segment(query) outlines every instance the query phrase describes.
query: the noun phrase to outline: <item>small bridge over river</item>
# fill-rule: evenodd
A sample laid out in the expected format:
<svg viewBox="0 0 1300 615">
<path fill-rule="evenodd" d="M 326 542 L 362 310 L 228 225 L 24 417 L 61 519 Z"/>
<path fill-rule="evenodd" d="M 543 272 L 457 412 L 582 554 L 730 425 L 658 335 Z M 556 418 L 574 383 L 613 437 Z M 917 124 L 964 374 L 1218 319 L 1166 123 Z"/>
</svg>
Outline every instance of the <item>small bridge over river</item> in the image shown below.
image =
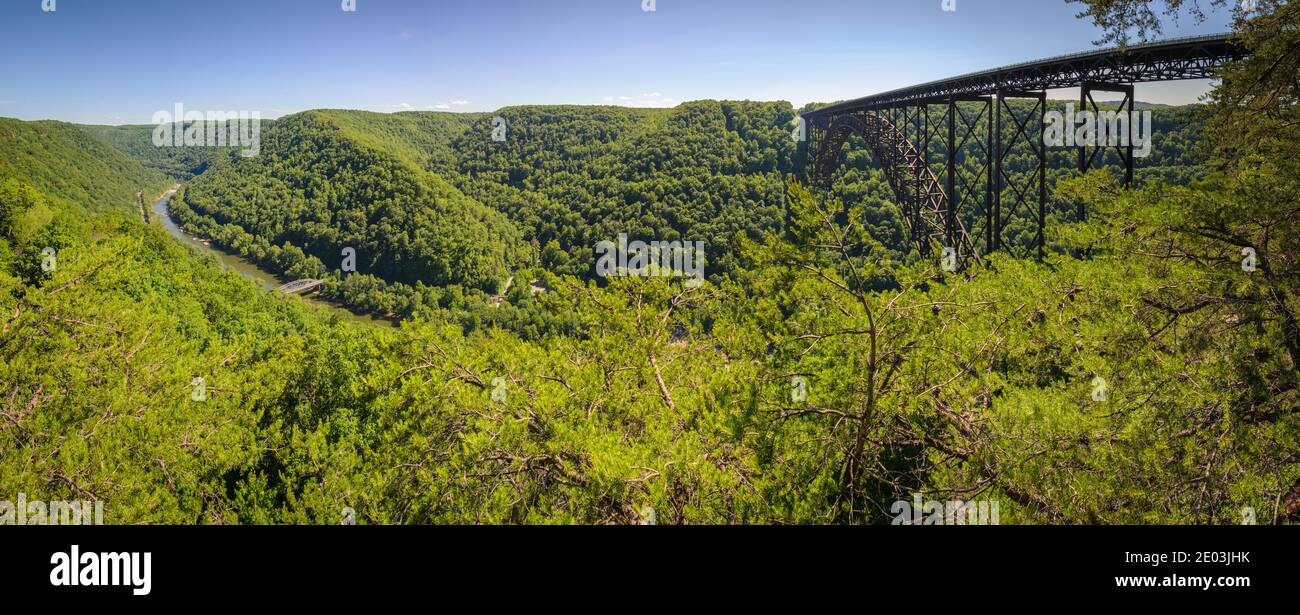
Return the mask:
<svg viewBox="0 0 1300 615">
<path fill-rule="evenodd" d="M 310 279 L 300 279 L 280 286 L 277 290 L 283 293 L 290 294 L 309 292 L 317 289 L 324 283 L 320 280 Z"/>
<path fill-rule="evenodd" d="M 925 255 L 933 241 L 956 250 L 961 261 L 1000 249 L 1042 259 L 1047 208 L 1047 147 L 1044 142 L 1047 89 L 1079 88 L 1080 110 L 1099 111 L 1094 91 L 1123 95 L 1117 105 L 1119 114 L 1128 114 L 1128 130 L 1133 130 L 1134 83 L 1213 78 L 1221 65 L 1247 55 L 1227 34 L 1179 39 L 1057 57 L 940 80 L 827 106 L 801 115 L 808 135 L 808 176 L 814 186 L 828 189 L 849 137 L 861 136 L 884 172 L 914 245 Z M 1112 150 L 1123 165 L 1126 186 L 1132 183 L 1134 150 L 1130 133 L 1127 146 L 1077 147 L 1080 172 L 1098 165 L 1099 155 Z M 1010 224 L 1037 233 L 1030 240 L 1008 241 L 1003 235 Z M 1025 100 L 1025 104 L 1010 105 L 1013 99 Z M 1015 168 L 1031 159 L 1030 168 Z M 968 171 L 973 159 L 977 172 Z"/>
</svg>

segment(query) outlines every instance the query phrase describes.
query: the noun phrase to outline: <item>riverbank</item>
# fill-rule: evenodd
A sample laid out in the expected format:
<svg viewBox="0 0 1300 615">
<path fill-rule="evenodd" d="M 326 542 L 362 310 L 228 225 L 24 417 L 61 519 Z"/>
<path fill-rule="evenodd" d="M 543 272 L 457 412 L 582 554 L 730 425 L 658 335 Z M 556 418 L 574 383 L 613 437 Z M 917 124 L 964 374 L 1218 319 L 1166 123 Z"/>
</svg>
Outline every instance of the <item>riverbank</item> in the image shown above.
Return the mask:
<svg viewBox="0 0 1300 615">
<path fill-rule="evenodd" d="M 188 234 L 171 218 L 168 208 L 168 202 L 180 186 L 177 184 L 157 198 L 151 209 L 151 223 L 157 222 L 169 233 L 185 244 L 193 246 L 203 253 L 212 254 L 225 269 L 233 271 L 257 284 L 265 290 L 278 292 L 277 288 L 287 281 L 240 256 L 226 251 L 214 245 L 210 240 Z M 355 321 L 392 326 L 396 326 L 401 322 L 397 319 L 367 314 L 358 314 L 337 303 L 312 295 L 298 295 L 302 299 L 339 313 Z"/>
</svg>

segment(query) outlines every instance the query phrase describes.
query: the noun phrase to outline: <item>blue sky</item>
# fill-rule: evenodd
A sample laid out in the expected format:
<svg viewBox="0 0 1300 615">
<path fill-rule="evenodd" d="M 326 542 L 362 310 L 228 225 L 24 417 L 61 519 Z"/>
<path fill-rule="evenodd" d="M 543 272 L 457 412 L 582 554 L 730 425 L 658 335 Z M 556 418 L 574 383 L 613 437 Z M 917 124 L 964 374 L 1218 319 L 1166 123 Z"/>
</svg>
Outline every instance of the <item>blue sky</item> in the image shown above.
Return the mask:
<svg viewBox="0 0 1300 615">
<path fill-rule="evenodd" d="M 519 104 L 621 104 L 662 107 L 701 98 L 787 100 L 797 104 L 852 98 L 951 75 L 1091 48 L 1100 34 L 1090 23 L 1075 18 L 1080 6 L 1059 0 L 956 0 L 956 12 L 943 12 L 940 0 L 655 0 L 654 12 L 643 11 L 643 0 L 356 0 L 356 12 L 343 12 L 340 0 L 55 0 L 55 12 L 42 12 L 42 0 L 0 0 L 0 116 L 106 124 L 149 123 L 153 113 L 183 102 L 187 110 L 249 110 L 270 118 L 310 108 L 483 111 Z M 1206 83 L 1138 85 L 1138 99 L 1154 102 L 1193 102 L 1205 89 Z M 1227 31 L 1227 15 L 1218 14 L 1199 26 L 1188 16 L 1165 32 L 1168 37 Z"/>
</svg>

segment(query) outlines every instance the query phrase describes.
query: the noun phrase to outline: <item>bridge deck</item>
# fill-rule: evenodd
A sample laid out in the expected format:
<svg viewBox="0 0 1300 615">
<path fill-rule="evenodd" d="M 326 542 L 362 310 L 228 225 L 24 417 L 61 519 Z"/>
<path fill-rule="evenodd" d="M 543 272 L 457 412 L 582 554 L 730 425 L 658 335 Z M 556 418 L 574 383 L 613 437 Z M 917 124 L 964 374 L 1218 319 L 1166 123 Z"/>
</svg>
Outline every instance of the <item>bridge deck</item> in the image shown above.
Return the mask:
<svg viewBox="0 0 1300 615">
<path fill-rule="evenodd" d="M 1027 91 L 1080 87 L 1088 83 L 1133 83 L 1208 78 L 1213 77 L 1217 68 L 1226 61 L 1245 57 L 1245 52 L 1226 34 L 1182 38 L 1120 48 L 1112 48 L 1053 57 L 934 81 L 835 104 L 802 114 L 809 121 L 850 112 L 932 102 L 945 102 L 949 99 L 992 95 L 1000 90 Z"/>
</svg>

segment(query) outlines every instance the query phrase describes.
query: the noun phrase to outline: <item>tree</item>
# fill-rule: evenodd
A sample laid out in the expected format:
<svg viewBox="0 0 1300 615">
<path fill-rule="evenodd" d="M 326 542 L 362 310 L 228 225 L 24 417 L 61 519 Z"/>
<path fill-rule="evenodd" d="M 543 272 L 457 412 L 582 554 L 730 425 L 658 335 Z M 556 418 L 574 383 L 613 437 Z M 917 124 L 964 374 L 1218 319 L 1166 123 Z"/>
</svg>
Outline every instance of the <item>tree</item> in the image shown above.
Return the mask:
<svg viewBox="0 0 1300 615">
<path fill-rule="evenodd" d="M 18 238 L 20 220 L 27 212 L 42 204 L 44 199 L 40 193 L 30 185 L 15 178 L 10 178 L 0 182 L 0 236 L 15 242 Z"/>
<path fill-rule="evenodd" d="M 1250 5 L 1226 0 L 1210 0 L 1210 6 L 1220 10 L 1230 6 L 1235 18 L 1235 37 L 1251 54 L 1246 59 L 1225 68 L 1222 75 L 1223 84 L 1211 94 L 1214 109 L 1213 126 L 1218 133 L 1219 151 L 1245 155 L 1265 136 L 1276 136 L 1295 145 L 1300 131 L 1296 108 L 1300 98 L 1300 26 L 1300 5 L 1286 0 L 1258 0 Z M 1091 18 L 1103 31 L 1103 41 L 1127 45 L 1132 34 L 1144 41 L 1160 34 L 1162 29 L 1156 6 L 1163 2 L 1163 15 L 1176 15 L 1187 8 L 1194 19 L 1202 20 L 1206 17 L 1197 3 L 1184 0 L 1067 0 L 1088 7 L 1079 16 Z"/>
</svg>

